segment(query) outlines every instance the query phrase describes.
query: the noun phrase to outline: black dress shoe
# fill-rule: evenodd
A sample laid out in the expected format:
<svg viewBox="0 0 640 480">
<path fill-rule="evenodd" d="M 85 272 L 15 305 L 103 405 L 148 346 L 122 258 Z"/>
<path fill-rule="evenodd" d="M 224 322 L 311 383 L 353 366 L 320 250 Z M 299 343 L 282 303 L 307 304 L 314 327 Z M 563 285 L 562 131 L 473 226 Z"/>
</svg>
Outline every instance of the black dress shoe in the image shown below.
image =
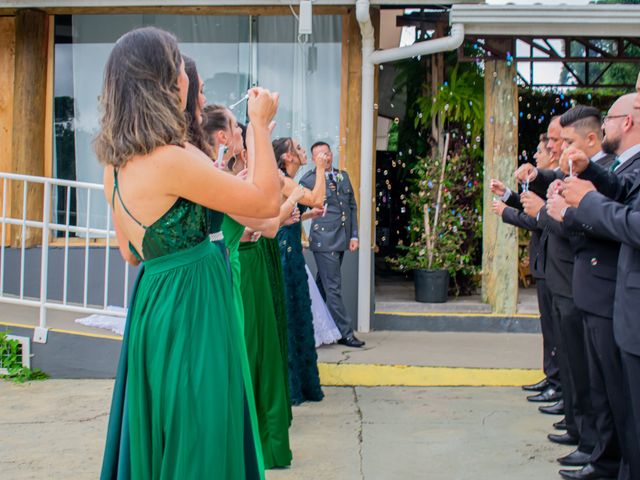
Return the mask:
<svg viewBox="0 0 640 480">
<path fill-rule="evenodd" d="M 556 402 L 562 399 L 562 393 L 553 388 L 549 388 L 544 391 L 536 395 L 527 396 L 527 400 L 531 402 Z"/>
<path fill-rule="evenodd" d="M 358 339 L 353 335 L 350 335 L 352 336 L 345 337 L 339 340 L 338 339 L 338 343 L 349 347 L 358 348 L 365 346 L 365 342 Z"/>
<path fill-rule="evenodd" d="M 578 445 L 579 441 L 579 438 L 572 435 L 568 433 L 562 434 L 548 434 L 547 438 L 552 442 L 564 445 Z"/>
<path fill-rule="evenodd" d="M 539 411 L 546 414 L 557 415 L 564 415 L 564 400 L 560 400 L 554 404 L 547 406 L 541 406 L 539 407 Z"/>
<path fill-rule="evenodd" d="M 523 391 L 532 391 L 541 392 L 545 390 L 550 387 L 549 381 L 545 378 L 539 382 L 535 384 L 522 386 Z"/>
<path fill-rule="evenodd" d="M 577 449 L 565 456 L 558 458 L 557 460 L 561 465 L 568 466 L 582 466 L 586 465 L 590 462 L 591 454 L 583 452 Z"/>
<path fill-rule="evenodd" d="M 558 430 L 567 430 L 566 419 L 563 418 L 561 421 L 553 423 L 553 427 Z"/>
<path fill-rule="evenodd" d="M 560 470 L 559 473 L 564 479 L 571 480 L 615 480 L 618 475 L 611 475 L 610 473 L 601 471 L 595 467 L 591 464 L 587 464 L 582 468 L 578 470 Z"/>
</svg>

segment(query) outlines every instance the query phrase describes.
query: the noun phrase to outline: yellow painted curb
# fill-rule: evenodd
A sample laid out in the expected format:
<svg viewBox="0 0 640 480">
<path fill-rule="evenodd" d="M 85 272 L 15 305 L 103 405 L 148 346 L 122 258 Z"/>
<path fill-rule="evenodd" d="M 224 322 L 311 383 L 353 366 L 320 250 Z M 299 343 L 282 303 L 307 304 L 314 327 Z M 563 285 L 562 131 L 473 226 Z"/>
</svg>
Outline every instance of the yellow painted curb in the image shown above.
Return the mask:
<svg viewBox="0 0 640 480">
<path fill-rule="evenodd" d="M 443 312 L 413 312 L 391 311 L 376 311 L 375 314 L 380 315 L 414 317 L 449 317 L 472 318 L 498 318 L 521 319 L 528 319 L 530 318 L 535 319 L 539 318 L 539 314 L 515 314 L 511 315 L 492 313 L 465 313 Z"/>
<path fill-rule="evenodd" d="M 362 364 L 340 364 L 318 363 L 321 384 L 327 386 L 411 386 L 415 387 L 450 386 L 518 386 L 537 382 L 544 377 L 543 371 L 532 369 L 480 368 L 419 366 Z"/>
</svg>

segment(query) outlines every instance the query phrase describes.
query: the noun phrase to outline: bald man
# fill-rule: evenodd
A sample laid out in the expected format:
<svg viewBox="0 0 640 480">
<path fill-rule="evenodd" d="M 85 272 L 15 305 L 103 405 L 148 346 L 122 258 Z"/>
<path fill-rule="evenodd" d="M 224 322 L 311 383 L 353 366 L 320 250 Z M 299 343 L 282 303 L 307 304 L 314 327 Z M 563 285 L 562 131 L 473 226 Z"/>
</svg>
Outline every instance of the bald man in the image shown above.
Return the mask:
<svg viewBox="0 0 640 480">
<path fill-rule="evenodd" d="M 579 174 L 580 179 L 573 178 L 566 181 L 562 193 L 568 204 L 575 207 L 575 220 L 591 233 L 621 243 L 617 266 L 617 276 L 613 314 L 613 333 L 621 355 L 623 406 L 617 408 L 623 409 L 627 415 L 624 430 L 620 433 L 624 459 L 628 462 L 628 471 L 622 471 L 620 478 L 640 479 L 640 194 L 640 178 L 637 167 L 620 176 L 620 170 L 638 160 L 640 155 L 640 103 L 637 96 L 625 96 L 614 104 L 605 118 L 605 148 L 609 148 L 618 155 L 611 169 L 605 169 L 589 161 L 586 155 L 574 149 L 567 150 L 561 159 L 561 168 L 567 173 L 571 159 L 573 172 Z M 589 478 L 584 471 L 582 475 L 565 478 Z M 636 89 L 640 95 L 640 75 Z"/>
</svg>

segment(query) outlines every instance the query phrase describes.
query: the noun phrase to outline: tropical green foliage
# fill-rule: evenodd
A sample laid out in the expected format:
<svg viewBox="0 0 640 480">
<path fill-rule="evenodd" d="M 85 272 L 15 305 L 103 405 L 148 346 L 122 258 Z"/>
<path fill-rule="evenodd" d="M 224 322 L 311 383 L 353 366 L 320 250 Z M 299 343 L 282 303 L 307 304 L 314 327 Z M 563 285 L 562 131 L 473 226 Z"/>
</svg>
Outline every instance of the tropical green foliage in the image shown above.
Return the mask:
<svg viewBox="0 0 640 480">
<path fill-rule="evenodd" d="M 433 97 L 424 95 L 418 98 L 416 102 L 418 113 L 414 120 L 415 127 L 431 128 L 431 121 L 435 118 L 444 126 L 444 130 L 448 131 L 459 126 L 465 126 L 469 137 L 474 139 L 483 131 L 484 103 L 483 80 L 475 70 L 468 70 L 461 73 L 457 64 L 451 72 L 449 81 L 439 87 L 437 94 Z"/>
<path fill-rule="evenodd" d="M 442 164 L 441 160 L 425 157 L 419 160 L 412 170 L 407 205 L 410 210 L 410 241 L 408 245 L 401 245 L 397 248 L 403 253 L 396 258 L 389 259 L 390 264 L 400 271 L 408 271 L 418 269 L 447 269 L 454 280 L 453 293 L 458 294 L 464 289 L 459 283 L 460 279 L 473 276 L 480 270 L 475 260 L 482 228 L 481 207 L 482 183 L 476 162 L 482 163 L 479 157 L 465 148 L 448 157 L 442 187 L 442 196 L 439 208 L 437 201 Z M 439 219 L 436 225 L 432 225 L 437 207 L 439 211 Z M 425 227 L 425 220 L 429 221 L 430 227 Z M 427 233 L 431 233 L 431 242 Z"/>
<path fill-rule="evenodd" d="M 49 377 L 39 369 L 30 369 L 22 365 L 22 352 L 20 346 L 20 341 L 8 338 L 8 331 L 0 332 L 0 367 L 6 369 L 7 373 L 0 376 L 0 378 L 5 378 L 17 383 L 21 383 L 32 380 L 41 380 Z"/>
<path fill-rule="evenodd" d="M 420 92 L 409 105 L 408 112 L 413 112 L 413 116 L 399 131 L 399 149 L 406 141 L 405 151 L 412 152 L 412 144 L 417 150 L 413 160 L 407 163 L 407 173 L 403 183 L 407 186 L 403 201 L 408 210 L 409 220 L 407 242 L 398 246 L 398 256 L 387 259 L 392 268 L 404 272 L 419 269 L 447 269 L 452 280 L 451 294 L 467 294 L 473 291 L 481 259 L 482 203 L 482 134 L 484 122 L 484 81 L 476 65 L 455 65 L 449 72 L 447 81 L 431 96 L 431 85 L 427 81 L 414 91 Z M 398 83 L 416 79 L 416 64 L 401 70 Z M 450 138 L 444 175 L 442 171 L 445 137 L 448 133 Z M 441 178 L 443 179 L 441 197 L 438 205 L 438 193 Z M 436 211 L 438 211 L 438 222 L 434 224 Z"/>
</svg>

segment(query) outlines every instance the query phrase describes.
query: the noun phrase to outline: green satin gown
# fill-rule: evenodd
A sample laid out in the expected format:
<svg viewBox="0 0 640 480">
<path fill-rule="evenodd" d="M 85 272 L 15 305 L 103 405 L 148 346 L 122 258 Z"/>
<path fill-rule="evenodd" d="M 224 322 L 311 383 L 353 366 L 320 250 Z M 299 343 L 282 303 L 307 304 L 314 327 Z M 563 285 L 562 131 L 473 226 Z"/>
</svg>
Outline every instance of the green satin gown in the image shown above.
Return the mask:
<svg viewBox="0 0 640 480">
<path fill-rule="evenodd" d="M 235 307 L 228 260 L 224 242 L 210 240 L 209 233 L 219 229 L 223 215 L 219 213 L 207 214 L 206 208 L 180 198 L 161 218 L 146 228 L 142 244 L 143 265 L 130 306 L 114 392 L 101 479 L 248 479 L 255 480 L 263 478 L 259 444 L 255 443 L 246 386 L 250 382 L 243 371 L 246 353 Z M 119 193 L 116 173 L 114 194 Z"/>
<path fill-rule="evenodd" d="M 289 385 L 288 368 L 288 340 L 287 317 L 284 288 L 284 282 L 278 242 L 276 238 L 269 238 L 263 237 L 259 239 L 258 244 L 264 255 L 269 281 L 272 300 L 274 307 L 276 321 L 281 350 L 283 377 L 284 375 L 286 385 Z M 291 401 L 289 389 L 287 388 L 286 392 L 288 408 L 289 425 L 291 425 L 292 418 Z"/>
<path fill-rule="evenodd" d="M 265 255 L 257 242 L 240 243 L 239 247 L 241 270 L 241 290 L 244 309 L 244 327 L 250 372 L 253 384 L 265 468 L 285 467 L 291 464 L 292 456 L 289 443 L 288 429 L 290 424 L 287 381 L 285 377 L 281 342 L 277 325 Z"/>
</svg>

